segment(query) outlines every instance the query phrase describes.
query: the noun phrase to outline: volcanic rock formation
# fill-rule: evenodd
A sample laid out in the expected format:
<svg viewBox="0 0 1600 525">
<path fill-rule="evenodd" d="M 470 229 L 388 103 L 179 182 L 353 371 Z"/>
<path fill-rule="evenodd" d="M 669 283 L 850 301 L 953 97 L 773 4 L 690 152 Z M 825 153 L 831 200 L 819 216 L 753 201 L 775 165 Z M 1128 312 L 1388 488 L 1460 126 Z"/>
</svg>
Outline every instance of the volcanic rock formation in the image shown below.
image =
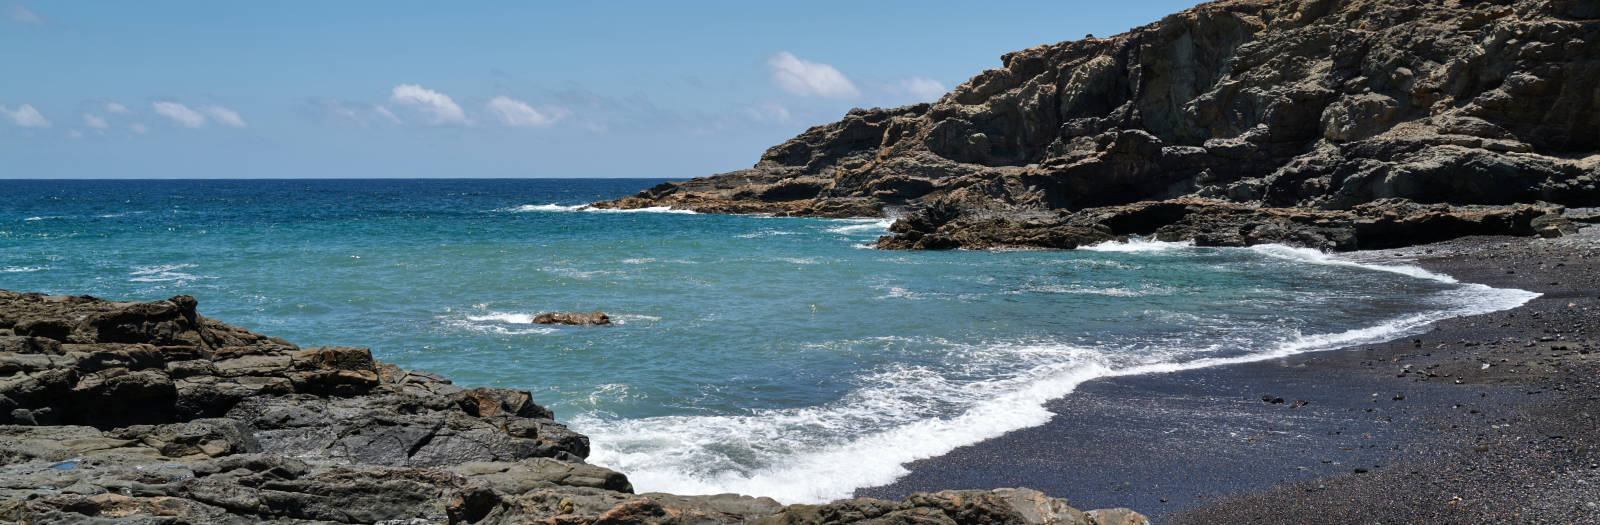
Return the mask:
<svg viewBox="0 0 1600 525">
<path fill-rule="evenodd" d="M 839 122 L 815 127 L 767 151 L 754 168 L 667 184 L 598 207 L 672 206 L 700 211 L 833 217 L 893 214 L 902 205 L 926 218 L 901 222 L 880 245 L 893 248 L 940 248 L 1003 245 L 1066 247 L 1101 236 L 1165 232 L 1205 241 L 1279 242 L 1284 235 L 1251 236 L 1258 218 L 1275 228 L 1305 222 L 1280 218 L 1306 212 L 1309 221 L 1332 220 L 1347 232 L 1374 218 L 1367 205 L 1380 201 L 1378 215 L 1407 222 L 1407 210 L 1450 215 L 1461 205 L 1539 204 L 1545 210 L 1600 204 L 1600 3 L 1590 0 L 1227 0 L 1202 5 L 1120 35 L 1040 46 L 1002 56 L 1003 67 L 981 73 L 933 103 L 890 109 L 852 110 Z M 1119 215 L 1100 208 L 1183 198 L 1159 209 L 1206 207 L 1204 227 L 1145 214 L 1133 230 L 1097 223 L 1092 218 Z M 1326 237 L 1313 228 L 1293 232 L 1316 246 L 1355 249 L 1439 240 L 1433 233 L 1408 242 L 1403 237 Z M 1539 231 L 1531 216 L 1510 208 L 1498 211 L 1520 221 L 1508 230 L 1496 220 L 1487 231 L 1456 227 L 1453 234 Z M 1486 210 L 1476 207 L 1458 225 Z"/>
<path fill-rule="evenodd" d="M 611 321 L 608 315 L 601 312 L 581 313 L 569 313 L 554 312 L 537 315 L 531 321 L 536 324 L 586 326 L 611 325 Z"/>
</svg>

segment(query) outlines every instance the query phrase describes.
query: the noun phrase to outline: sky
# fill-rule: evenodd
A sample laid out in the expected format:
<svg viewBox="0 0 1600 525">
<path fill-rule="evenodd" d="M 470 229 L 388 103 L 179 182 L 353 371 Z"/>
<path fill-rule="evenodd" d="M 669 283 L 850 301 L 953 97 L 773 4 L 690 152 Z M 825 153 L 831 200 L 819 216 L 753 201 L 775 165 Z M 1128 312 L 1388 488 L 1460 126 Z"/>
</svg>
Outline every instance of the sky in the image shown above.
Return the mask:
<svg viewBox="0 0 1600 525">
<path fill-rule="evenodd" d="M 932 100 L 984 70 L 1000 66 L 1000 54 L 1042 44 L 1120 33 L 1193 5 L 1196 0 L 1119 2 L 1065 0 L 1008 4 L 928 1 L 832 2 L 490 2 L 448 3 L 415 1 L 243 2 L 0 1 L 0 178 L 204 178 L 693 177 L 751 167 L 765 150 L 813 126 L 837 120 L 853 107 L 890 107 Z"/>
</svg>

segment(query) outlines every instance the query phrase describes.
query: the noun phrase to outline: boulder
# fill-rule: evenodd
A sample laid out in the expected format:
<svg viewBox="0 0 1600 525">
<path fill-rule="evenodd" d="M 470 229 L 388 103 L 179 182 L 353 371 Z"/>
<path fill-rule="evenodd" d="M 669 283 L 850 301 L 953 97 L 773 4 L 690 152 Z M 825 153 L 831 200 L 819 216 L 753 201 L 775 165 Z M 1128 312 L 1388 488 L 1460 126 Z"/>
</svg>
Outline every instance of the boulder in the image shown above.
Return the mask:
<svg viewBox="0 0 1600 525">
<path fill-rule="evenodd" d="M 588 313 L 543 313 L 533 318 L 532 323 L 538 324 L 586 326 L 611 325 L 611 321 L 608 315 L 600 312 L 592 312 Z"/>
</svg>

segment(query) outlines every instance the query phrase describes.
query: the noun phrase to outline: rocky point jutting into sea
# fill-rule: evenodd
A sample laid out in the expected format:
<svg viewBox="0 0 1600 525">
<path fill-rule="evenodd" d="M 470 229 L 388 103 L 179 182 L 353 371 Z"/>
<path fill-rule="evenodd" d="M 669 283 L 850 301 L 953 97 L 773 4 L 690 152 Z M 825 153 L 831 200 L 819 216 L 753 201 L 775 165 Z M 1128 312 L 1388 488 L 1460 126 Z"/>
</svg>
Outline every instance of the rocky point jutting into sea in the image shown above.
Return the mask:
<svg viewBox="0 0 1600 525">
<path fill-rule="evenodd" d="M 1404 246 L 1473 234 L 1558 235 L 1572 230 L 1560 207 L 1600 204 L 1600 4 L 1588 0 L 1447 1 L 1329 0 L 1229 0 L 1202 5 L 1120 35 L 1040 46 L 1003 55 L 1003 67 L 983 72 L 931 104 L 852 111 L 840 122 L 819 126 L 767 151 L 753 168 L 654 187 L 635 196 L 595 205 L 625 208 L 669 206 L 706 212 L 835 217 L 897 215 L 899 207 L 912 209 L 877 246 L 916 249 L 1015 247 L 1069 248 L 1131 234 L 1220 246 L 1285 243 L 1341 250 Z"/>
<path fill-rule="evenodd" d="M 1080 512 L 1060 500 L 1031 490 L 951 491 L 915 495 L 901 502 L 866 499 L 823 505 L 781 505 L 772 499 L 738 495 L 692 496 L 634 493 L 626 475 L 585 463 L 589 439 L 566 428 L 522 390 L 488 388 L 464 389 L 439 376 L 375 361 L 367 348 L 303 347 L 197 315 L 195 299 L 186 295 L 148 303 L 109 301 L 88 297 L 0 292 L 0 520 L 29 523 L 114 522 L 139 523 L 541 523 L 564 524 L 680 523 L 998 523 L 1145 524 L 1143 516 L 1125 509 Z"/>
</svg>

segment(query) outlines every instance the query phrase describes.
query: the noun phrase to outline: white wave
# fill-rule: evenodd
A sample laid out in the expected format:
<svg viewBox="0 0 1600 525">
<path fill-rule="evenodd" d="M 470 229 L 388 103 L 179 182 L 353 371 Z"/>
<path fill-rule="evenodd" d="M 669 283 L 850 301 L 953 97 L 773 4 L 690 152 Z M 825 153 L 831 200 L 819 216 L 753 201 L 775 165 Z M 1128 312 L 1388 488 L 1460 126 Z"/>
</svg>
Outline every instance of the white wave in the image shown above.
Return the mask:
<svg viewBox="0 0 1600 525">
<path fill-rule="evenodd" d="M 623 325 L 634 323 L 652 323 L 661 321 L 661 317 L 655 316 L 636 314 L 618 314 L 616 315 L 610 315 L 610 319 L 616 324 Z"/>
<path fill-rule="evenodd" d="M 1364 263 L 1335 256 L 1314 249 L 1294 247 L 1283 245 L 1270 244 L 1253 246 L 1248 249 L 1257 253 L 1279 258 L 1315 264 L 1361 268 L 1405 275 L 1421 279 L 1432 280 L 1445 283 L 1457 283 L 1457 280 L 1450 276 L 1429 271 L 1420 267 L 1408 265 L 1391 265 Z"/>
<path fill-rule="evenodd" d="M 660 213 L 683 214 L 697 214 L 694 210 L 676 209 L 664 206 L 629 209 L 620 209 L 598 208 L 588 205 L 531 204 L 493 210 L 499 212 L 514 212 L 518 213 L 531 212 L 585 212 L 608 213 Z"/>
<path fill-rule="evenodd" d="M 607 276 L 622 275 L 627 272 L 619 270 L 581 270 L 576 268 L 558 267 L 542 267 L 537 270 L 569 278 L 589 280 L 599 276 Z"/>
<path fill-rule="evenodd" d="M 470 315 L 466 318 L 470 321 L 476 321 L 483 322 L 487 321 L 516 324 L 531 324 L 535 315 L 523 313 L 491 312 L 483 315 Z"/>
<path fill-rule="evenodd" d="M 619 261 L 625 264 L 646 264 L 658 261 L 654 258 L 630 258 Z"/>
<path fill-rule="evenodd" d="M 1014 294 L 1039 293 L 1097 295 L 1123 297 L 1133 297 L 1153 295 L 1167 295 L 1173 292 L 1171 288 L 1160 286 L 1147 285 L 1141 286 L 1136 289 L 1125 287 L 1097 287 L 1078 284 L 1057 284 L 1053 285 L 1028 286 L 1007 293 Z"/>
<path fill-rule="evenodd" d="M 1088 246 L 1079 246 L 1078 250 L 1101 252 L 1121 252 L 1126 253 L 1149 252 L 1159 252 L 1184 248 L 1194 247 L 1193 241 L 1178 241 L 1174 242 L 1153 240 L 1129 239 L 1125 241 L 1111 240 Z"/>
<path fill-rule="evenodd" d="M 493 211 L 506 212 L 562 212 L 579 211 L 587 205 L 573 205 L 539 204 L 537 205 L 523 205 L 507 208 L 498 209 Z"/>
<path fill-rule="evenodd" d="M 628 209 L 607 209 L 586 207 L 578 211 L 583 211 L 605 213 L 656 213 L 679 214 L 698 214 L 692 210 L 672 208 L 665 206 L 659 207 L 651 207 Z"/>
<path fill-rule="evenodd" d="M 777 236 L 795 235 L 799 232 L 779 230 L 769 228 L 754 232 L 734 235 L 735 238 L 741 238 L 750 239 Z"/>
<path fill-rule="evenodd" d="M 629 385 L 620 383 L 609 383 L 596 386 L 594 390 L 590 393 L 587 399 L 589 405 L 595 406 L 607 401 L 613 402 L 630 397 L 630 389 Z"/>
<path fill-rule="evenodd" d="M 1129 352 L 1101 351 L 1066 345 L 1041 345 L 985 348 L 991 360 L 1035 364 L 1025 370 L 996 379 L 962 382 L 916 366 L 896 369 L 870 376 L 866 386 L 846 396 L 841 402 L 799 409 L 757 410 L 745 415 L 673 416 L 610 421 L 587 413 L 572 420 L 575 429 L 594 438 L 590 462 L 626 472 L 638 490 L 687 494 L 741 493 L 767 495 L 787 503 L 819 503 L 850 497 L 856 488 L 890 483 L 909 472 L 904 463 L 945 454 L 956 448 L 1048 422 L 1052 416 L 1045 403 L 1071 393 L 1078 385 L 1095 378 L 1170 372 L 1279 358 L 1305 352 L 1381 342 L 1417 332 L 1438 320 L 1515 308 L 1540 295 L 1526 291 L 1466 285 L 1445 294 L 1451 304 L 1437 311 L 1392 318 L 1368 327 L 1336 333 L 1296 335 L 1259 352 L 1241 356 L 1181 360 L 1185 351 L 1170 349 L 1136 358 Z M 962 407 L 958 414 L 927 414 L 930 403 Z M 739 455 L 760 457 L 763 464 L 749 467 L 728 457 L 728 449 Z"/>
<path fill-rule="evenodd" d="M 827 228 L 828 232 L 840 234 L 859 234 L 868 233 L 880 235 L 885 233 L 895 220 L 891 218 L 885 219 L 841 219 L 839 220 L 851 223 L 843 226 Z"/>
<path fill-rule="evenodd" d="M 6 266 L 4 267 L 0 267 L 0 273 L 27 273 L 48 270 L 52 268 L 49 266 Z"/>
<path fill-rule="evenodd" d="M 477 322 L 458 320 L 446 320 L 445 324 L 452 327 L 474 331 L 502 335 L 532 335 L 549 334 L 559 332 L 557 328 L 541 325 L 519 326 L 496 322 Z"/>
<path fill-rule="evenodd" d="M 135 215 L 149 213 L 146 211 L 131 211 L 127 212 L 104 214 L 96 215 L 97 218 L 116 218 L 123 217 L 131 215 Z"/>
<path fill-rule="evenodd" d="M 876 285 L 872 288 L 885 291 L 885 293 L 874 298 L 881 300 L 888 299 L 905 299 L 920 300 L 932 297 L 946 295 L 938 292 L 921 292 L 909 290 L 906 288 L 898 286 L 890 286 Z"/>
<path fill-rule="evenodd" d="M 888 483 L 907 472 L 901 463 L 942 454 L 958 446 L 998 436 L 1011 429 L 1040 425 L 1052 417 L 1043 402 L 1064 394 L 1083 381 L 1100 374 L 1094 366 L 1045 368 L 1018 380 L 957 385 L 929 371 L 912 368 L 892 373 L 894 385 L 853 393 L 853 405 L 767 411 L 735 416 L 677 416 L 621 421 L 602 421 L 589 417 L 574 419 L 574 427 L 592 436 L 596 446 L 588 461 L 625 471 L 639 490 L 669 489 L 679 493 L 713 494 L 730 491 L 771 496 L 785 502 L 824 502 L 847 497 L 855 488 Z M 842 442 L 809 443 L 799 436 L 843 434 L 917 408 L 915 398 L 941 392 L 948 396 L 978 396 L 1032 379 L 1032 385 L 1001 394 L 956 417 L 922 419 Z M 718 462 L 705 451 L 706 447 L 731 445 L 782 456 L 779 463 L 748 471 L 730 469 L 711 475 L 697 476 L 676 468 Z M 620 444 L 642 448 L 630 453 L 613 447 Z"/>
<path fill-rule="evenodd" d="M 202 279 L 212 279 L 212 276 L 199 276 L 177 270 L 197 267 L 195 264 L 179 264 L 138 266 L 131 274 L 130 282 L 149 282 L 190 281 Z"/>
<path fill-rule="evenodd" d="M 465 320 L 443 318 L 446 325 L 473 331 L 503 335 L 532 335 L 556 333 L 560 329 L 549 326 L 533 324 L 534 314 L 511 312 L 490 311 L 485 313 L 474 315 L 467 315 Z"/>
</svg>

